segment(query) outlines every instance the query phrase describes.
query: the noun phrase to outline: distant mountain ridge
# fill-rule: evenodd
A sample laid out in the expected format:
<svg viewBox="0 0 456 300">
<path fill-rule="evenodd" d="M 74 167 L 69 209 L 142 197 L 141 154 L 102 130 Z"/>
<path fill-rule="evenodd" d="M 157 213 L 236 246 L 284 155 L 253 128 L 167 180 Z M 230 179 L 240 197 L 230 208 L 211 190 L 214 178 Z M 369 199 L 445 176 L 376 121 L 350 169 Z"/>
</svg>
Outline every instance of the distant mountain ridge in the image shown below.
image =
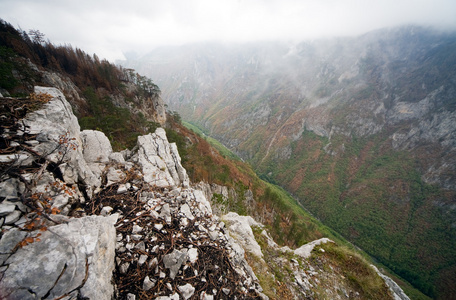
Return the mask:
<svg viewBox="0 0 456 300">
<path fill-rule="evenodd" d="M 204 44 L 158 49 L 139 59 L 122 63 L 154 78 L 161 88 L 163 98 L 171 110 L 177 110 L 184 119 L 198 126 L 252 164 L 264 178 L 280 184 L 293 194 L 314 214 L 410 281 L 429 295 L 445 299 L 456 297 L 453 279 L 456 272 L 456 213 L 455 209 L 456 169 L 456 34 L 412 26 L 374 31 L 358 37 L 315 41 L 292 44 L 267 42 L 238 45 Z"/>
<path fill-rule="evenodd" d="M 248 145 L 253 131 L 252 126 L 264 124 L 281 133 L 280 127 L 286 124 L 293 131 L 280 134 L 287 140 L 296 140 L 304 130 L 310 130 L 321 136 L 329 137 L 335 134 L 367 136 L 380 132 L 385 128 L 427 116 L 431 118 L 427 123 L 418 124 L 418 132 L 408 132 L 394 135 L 394 148 L 413 148 L 418 140 L 445 140 L 446 149 L 455 145 L 454 128 L 438 126 L 454 123 L 454 81 L 456 76 L 454 47 L 456 42 L 456 34 L 437 34 L 433 31 L 415 27 L 400 28 L 373 32 L 360 37 L 303 43 L 291 46 L 277 43 L 248 44 L 235 46 L 215 44 L 205 44 L 159 49 L 136 61 L 128 61 L 124 63 L 154 76 L 162 88 L 164 98 L 170 109 L 177 110 L 184 118 L 208 130 L 243 157 L 257 163 L 265 157 L 253 157 Z M 447 178 L 448 172 L 433 174 L 429 168 L 425 178 L 451 189 L 456 188 L 454 177 Z M 247 120 L 240 129 L 233 123 L 233 115 Z M 449 173 L 454 174 L 455 169 L 452 158 L 444 168 L 453 168 Z M 341 112 L 348 106 L 352 107 L 353 114 Z M 300 111 L 313 112 L 309 116 Z M 357 114 L 358 110 L 363 110 L 363 115 Z M 441 118 L 434 119 L 437 112 Z M 302 123 L 295 124 L 296 119 Z"/>
</svg>

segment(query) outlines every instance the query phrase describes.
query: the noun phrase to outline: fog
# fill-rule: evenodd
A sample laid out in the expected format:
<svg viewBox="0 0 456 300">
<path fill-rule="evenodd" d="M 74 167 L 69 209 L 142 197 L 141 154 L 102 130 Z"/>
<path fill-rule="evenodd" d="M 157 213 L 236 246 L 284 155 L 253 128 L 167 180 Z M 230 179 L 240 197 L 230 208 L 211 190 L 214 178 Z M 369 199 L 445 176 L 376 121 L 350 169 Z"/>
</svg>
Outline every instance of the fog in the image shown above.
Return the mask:
<svg viewBox="0 0 456 300">
<path fill-rule="evenodd" d="M 31 29 L 39 29 L 53 44 L 69 44 L 112 61 L 124 58 L 124 53 L 130 52 L 145 53 L 156 47 L 166 45 L 180 45 L 193 42 L 208 41 L 236 42 L 274 40 L 296 41 L 326 37 L 358 35 L 374 29 L 407 24 L 430 26 L 446 29 L 456 29 L 456 0 L 377 0 L 373 1 L 357 0 L 205 0 L 176 0 L 160 1 L 138 0 L 127 1 L 113 0 L 92 1 L 86 0 L 75 1 L 67 0 L 0 0 L 1 18 L 15 26 L 27 31 Z"/>
</svg>

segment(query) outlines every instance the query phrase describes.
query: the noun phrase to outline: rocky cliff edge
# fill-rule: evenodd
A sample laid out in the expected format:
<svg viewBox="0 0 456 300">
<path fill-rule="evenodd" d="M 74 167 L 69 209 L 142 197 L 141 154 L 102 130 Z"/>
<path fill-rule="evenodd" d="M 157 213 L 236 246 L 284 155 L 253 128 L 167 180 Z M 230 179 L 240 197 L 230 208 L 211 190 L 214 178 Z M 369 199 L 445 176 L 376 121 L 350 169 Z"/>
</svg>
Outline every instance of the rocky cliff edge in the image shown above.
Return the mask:
<svg viewBox="0 0 456 300">
<path fill-rule="evenodd" d="M 164 129 L 158 128 L 155 133 L 138 138 L 137 146 L 131 151 L 113 152 L 108 138 L 102 132 L 87 130 L 82 132 L 68 102 L 58 89 L 37 87 L 34 92 L 41 97 L 33 103 L 5 98 L 5 105 L 9 100 L 10 108 L 3 113 L 1 162 L 0 222 L 2 231 L 0 243 L 0 294 L 2 299 L 127 299 L 155 297 L 162 299 L 264 298 L 256 277 L 243 257 L 244 253 L 224 229 L 224 223 L 212 213 L 211 206 L 201 191 L 190 188 L 188 176 L 181 164 L 176 145 L 168 143 Z M 31 112 L 37 105 L 42 107 Z"/>
<path fill-rule="evenodd" d="M 257 257 L 260 265 L 265 263 L 262 250 L 251 231 L 263 227 L 251 218 L 230 213 L 222 219 L 215 215 L 203 191 L 192 188 L 185 170 L 182 166 L 176 145 L 168 143 L 164 129 L 158 128 L 155 133 L 138 138 L 137 146 L 130 151 L 113 152 L 108 138 L 101 132 L 90 130 L 81 131 L 69 104 L 59 89 L 36 87 L 35 92 L 40 96 L 32 100 L 3 98 L 1 135 L 0 210 L 1 237 L 0 242 L 0 299 L 7 299 L 206 299 L 267 299 L 257 277 L 245 257 Z M 314 298 L 313 288 L 324 278 L 316 276 L 320 271 L 295 259 L 291 259 L 294 282 L 289 282 L 295 297 Z M 308 258 L 314 248 L 328 239 L 317 241 L 295 250 L 280 248 L 281 253 Z M 344 285 L 337 285 L 334 294 L 337 299 L 361 297 Z M 262 228 L 262 233 L 271 249 L 280 249 Z"/>
</svg>

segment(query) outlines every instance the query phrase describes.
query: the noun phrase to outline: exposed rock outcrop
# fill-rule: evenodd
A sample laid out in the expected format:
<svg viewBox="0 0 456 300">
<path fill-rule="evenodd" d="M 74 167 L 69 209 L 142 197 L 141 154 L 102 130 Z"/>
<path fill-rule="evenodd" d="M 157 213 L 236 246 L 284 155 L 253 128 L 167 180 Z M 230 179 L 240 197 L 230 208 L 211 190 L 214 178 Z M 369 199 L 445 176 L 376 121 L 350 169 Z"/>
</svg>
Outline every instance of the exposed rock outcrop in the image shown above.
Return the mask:
<svg viewBox="0 0 456 300">
<path fill-rule="evenodd" d="M 393 295 L 395 300 L 410 300 L 410 299 L 398 285 L 398 284 L 389 277 L 385 275 L 378 270 L 378 268 L 373 265 L 371 265 L 373 269 L 377 272 L 379 276 L 383 278 L 385 282 L 388 286 Z"/>
<path fill-rule="evenodd" d="M 0 187 L 0 223 L 2 231 L 0 242 L 0 295 L 5 299 L 113 299 L 142 299 L 147 295 L 162 299 L 268 299 L 256 274 L 273 278 L 280 274 L 261 273 L 269 264 L 286 269 L 291 280 L 285 287 L 294 298 L 316 297 L 315 288 L 322 284 L 326 289 L 324 294 L 336 299 L 361 298 L 346 281 L 338 279 L 339 271 L 332 273 L 308 260 L 317 246 L 331 241 L 323 239 L 307 244 L 295 250 L 278 246 L 269 236 L 262 225 L 251 217 L 228 213 L 221 219 L 214 213 L 207 197 L 220 196 L 223 202 L 230 197 L 238 197 L 235 191 L 219 185 L 198 184 L 199 189 L 192 188 L 175 144 L 170 144 L 163 129 L 159 128 L 154 133 L 138 138 L 137 146 L 131 151 L 113 152 L 108 139 L 102 132 L 90 130 L 80 132 L 78 124 L 65 97 L 57 89 L 36 87 L 36 92 L 45 95 L 49 101 L 40 109 L 26 115 L 23 120 L 3 129 L 3 138 L 9 146 L 3 159 Z M 253 200 L 251 192 L 245 191 L 243 196 L 247 202 Z M 268 287 L 268 293 L 275 298 L 279 292 Z M 220 213 L 225 209 L 217 204 Z M 317 261 L 324 262 L 327 258 L 322 257 Z M 264 239 L 260 247 L 258 240 Z"/>
<path fill-rule="evenodd" d="M 9 299 L 51 299 L 63 297 L 74 299 L 86 297 L 90 299 L 133 298 L 147 291 L 165 299 L 195 298 L 210 299 L 224 297 L 232 298 L 265 299 L 257 278 L 245 260 L 242 248 L 225 232 L 224 225 L 212 210 L 202 191 L 190 188 L 188 176 L 181 164 L 176 145 L 168 143 L 164 129 L 158 128 L 155 133 L 140 137 L 135 150 L 119 153 L 113 152 L 108 140 L 102 132 L 88 130 L 80 132 L 78 123 L 62 93 L 56 89 L 36 87 L 36 92 L 47 95 L 48 102 L 5 131 L 3 137 L 10 146 L 2 164 L 0 216 L 2 231 L 0 242 L 0 289 L 2 297 Z M 113 277 L 117 290 L 110 283 Z"/>
<path fill-rule="evenodd" d="M 71 103 L 76 112 L 82 107 L 86 104 L 86 100 L 80 96 L 80 91 L 78 87 L 67 77 L 61 74 L 53 72 L 47 71 L 40 71 L 32 62 L 28 62 L 29 66 L 38 73 L 41 74 L 43 82 L 50 86 L 55 88 L 62 92 L 65 96 L 68 102 Z"/>
<path fill-rule="evenodd" d="M 344 273 L 338 270 L 334 261 L 325 261 L 325 257 L 309 259 L 315 251 L 324 254 L 325 250 L 319 246 L 327 243 L 334 244 L 330 239 L 324 238 L 307 243 L 294 250 L 287 247 L 279 247 L 269 235 L 262 224 L 257 222 L 249 216 L 240 216 L 236 213 L 230 212 L 222 218 L 231 237 L 245 249 L 245 253 L 257 274 L 268 274 L 272 277 L 277 276 L 290 276 L 293 280 L 284 280 L 287 289 L 293 299 L 318 299 L 322 298 L 335 299 L 363 299 L 367 297 L 354 290 L 349 281 L 345 280 Z M 375 273 L 382 277 L 388 286 L 392 299 L 405 300 L 409 299 L 398 285 L 390 278 L 382 274 L 375 266 L 371 265 L 368 272 Z M 328 263 L 333 272 L 329 272 L 322 267 L 322 262 Z M 274 267 L 285 270 L 273 275 L 269 273 L 274 273 Z M 322 293 L 315 293 L 316 287 L 326 290 Z M 385 289 L 383 297 L 387 300 L 388 294 Z"/>
<path fill-rule="evenodd" d="M 114 104 L 121 107 L 128 108 L 131 112 L 136 113 L 140 113 L 144 115 L 144 117 L 150 121 L 153 121 L 162 125 L 166 123 L 166 111 L 165 104 L 159 93 L 150 95 L 144 96 L 135 95 L 132 99 L 126 99 L 122 94 L 115 95 L 111 95 L 112 100 Z M 137 92 L 138 86 L 130 82 L 125 82 L 125 87 L 129 94 L 134 94 Z"/>
<path fill-rule="evenodd" d="M 67 218 L 74 206 L 86 202 L 84 195 L 92 196 L 93 190 L 101 185 L 100 178 L 93 173 L 83 155 L 84 142 L 81 138 L 79 124 L 63 94 L 58 89 L 36 87 L 35 92 L 46 96 L 48 102 L 41 108 L 30 113 L 22 120 L 7 129 L 3 128 L 3 139 L 8 145 L 11 159 L 3 162 L 1 176 L 3 189 L 2 196 L 2 233 L 0 244 L 2 251 L 0 293 L 4 299 L 52 299 L 67 296 L 71 298 L 86 297 L 93 299 L 110 299 L 113 294 L 113 287 L 111 283 L 115 252 L 115 223 L 118 216 L 103 217 L 91 216 L 80 218 Z"/>
<path fill-rule="evenodd" d="M 114 270 L 115 242 L 115 230 L 114 225 L 117 220 L 117 214 L 109 217 L 90 216 L 81 218 L 73 218 L 62 224 L 48 227 L 40 236 L 41 240 L 19 248 L 14 249 L 23 239 L 38 234 L 34 232 L 27 233 L 15 228 L 6 231 L 0 242 L 1 253 L 10 253 L 10 255 L 3 254 L 1 263 L 4 266 L 0 283 L 0 294 L 3 299 L 53 299 L 65 296 L 72 298 L 85 297 L 92 299 L 104 299 L 109 300 L 113 294 L 113 288 L 111 284 L 112 271 Z"/>
<path fill-rule="evenodd" d="M 182 185 L 185 187 L 189 187 L 189 179 L 185 170 L 180 163 L 180 157 L 178 153 L 176 145 L 168 143 L 164 129 L 160 128 L 153 134 L 138 137 L 138 151 L 132 158 L 142 169 L 144 175 L 145 173 L 144 181 L 151 183 L 157 186 L 162 187 L 177 186 Z"/>
</svg>

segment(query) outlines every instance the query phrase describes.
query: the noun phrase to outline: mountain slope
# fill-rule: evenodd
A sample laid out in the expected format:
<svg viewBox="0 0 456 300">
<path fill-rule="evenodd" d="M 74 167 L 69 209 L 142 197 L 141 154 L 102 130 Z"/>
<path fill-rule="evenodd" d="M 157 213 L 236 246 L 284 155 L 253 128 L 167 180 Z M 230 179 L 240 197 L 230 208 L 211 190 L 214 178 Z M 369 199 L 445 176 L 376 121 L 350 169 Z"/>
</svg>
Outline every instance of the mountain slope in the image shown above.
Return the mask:
<svg viewBox="0 0 456 300">
<path fill-rule="evenodd" d="M 0 22 L 0 45 L 3 77 L 1 82 L 0 171 L 2 212 L 0 242 L 3 254 L 0 281 L 2 297 L 25 298 L 36 297 L 110 298 L 112 293 L 119 298 L 164 298 L 207 299 L 214 297 L 263 298 L 258 282 L 244 258 L 244 250 L 234 243 L 204 196 L 208 194 L 219 211 L 227 209 L 245 213 L 250 212 L 267 226 L 255 222 L 256 238 L 261 242 L 259 229 L 268 229 L 280 242 L 294 247 L 330 233 L 281 190 L 260 180 L 245 162 L 226 160 L 202 139 L 179 124 L 179 116 L 174 113 L 161 118 L 163 108 L 158 89 L 150 80 L 129 70 L 119 68 L 67 46 L 57 48 L 49 43 L 43 45 L 27 40 L 27 35 L 16 30 L 4 22 Z M 268 294 L 273 299 L 284 299 L 283 295 L 322 298 L 329 294 L 339 299 L 371 297 L 390 300 L 392 294 L 373 268 L 353 251 L 337 245 L 323 246 L 310 253 L 316 243 L 302 246 L 305 258 L 286 247 L 279 248 L 269 240 L 262 248 L 273 261 L 259 266 L 272 271 L 259 281 L 268 286 Z M 98 227 L 92 228 L 89 221 L 107 219 L 110 235 L 98 238 Z M 138 137 L 136 147 L 119 152 L 113 151 L 108 139 L 119 149 L 130 145 L 135 135 L 151 131 L 156 133 Z M 61 258 L 53 265 L 52 276 L 42 276 L 42 264 L 52 260 L 49 255 Z M 192 180 L 205 180 L 195 185 L 202 190 L 192 189 L 176 148 L 178 148 Z M 66 253 L 63 257 L 46 246 L 55 247 L 56 231 Z M 87 248 L 106 257 L 106 262 L 100 263 L 99 270 L 94 272 L 92 266 L 97 259 Z M 81 130 L 72 109 L 77 112 L 84 126 L 104 130 Z M 60 88 L 35 87 L 35 92 L 27 96 L 36 82 Z M 95 238 L 86 236 L 85 227 L 95 230 Z M 79 269 L 77 279 L 70 275 L 74 266 Z M 60 229 L 73 226 L 78 235 Z M 154 130 L 160 121 L 167 128 Z M 2 95 L 20 94 L 19 99 Z M 74 253 L 75 248 L 82 248 L 83 254 Z M 72 256 L 84 258 L 73 263 Z M 93 292 L 99 292 L 99 296 L 88 296 Z M 116 283 L 117 289 L 113 291 L 112 280 Z"/>
<path fill-rule="evenodd" d="M 123 62 L 156 79 L 170 108 L 179 112 L 184 119 L 198 126 L 207 134 L 219 140 L 244 159 L 248 160 L 263 177 L 284 187 L 319 218 L 411 282 L 429 295 L 443 299 L 456 297 L 454 280 L 456 272 L 455 194 L 456 184 L 456 101 L 456 35 L 415 27 L 401 27 L 369 33 L 360 37 L 308 42 L 292 45 L 272 43 L 233 45 L 202 44 L 175 48 L 159 49 L 136 61 Z"/>
</svg>

